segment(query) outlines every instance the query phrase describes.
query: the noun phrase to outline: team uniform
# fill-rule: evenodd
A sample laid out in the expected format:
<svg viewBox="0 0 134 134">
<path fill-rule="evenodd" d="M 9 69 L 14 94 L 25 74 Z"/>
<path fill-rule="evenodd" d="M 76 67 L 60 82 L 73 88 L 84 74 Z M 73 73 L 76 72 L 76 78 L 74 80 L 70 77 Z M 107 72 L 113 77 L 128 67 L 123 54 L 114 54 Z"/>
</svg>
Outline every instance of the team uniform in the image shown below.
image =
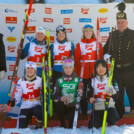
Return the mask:
<svg viewBox="0 0 134 134">
<path fill-rule="evenodd" d="M 61 42 L 57 41 L 53 44 L 51 44 L 51 49 L 52 47 L 51 51 L 51 55 L 53 63 L 52 62 L 53 66 L 52 64 L 53 68 L 53 84 L 55 85 L 57 79 L 62 76 L 62 71 L 63 71 L 62 67 L 63 61 L 63 57 L 69 57 L 74 56 L 74 44 L 69 41 L 68 42 L 64 40 L 64 41 Z"/>
<path fill-rule="evenodd" d="M 17 127 L 20 128 L 26 128 L 28 125 L 30 118 L 31 120 L 31 115 L 33 115 L 38 119 L 36 120 L 42 121 L 42 109 L 41 105 L 40 96 L 42 85 L 42 79 L 40 77 L 36 76 L 32 81 L 28 81 L 26 78 L 22 78 L 18 80 L 16 89 L 15 98 L 14 96 L 15 101 L 15 105 L 19 104 L 21 100 L 22 97 L 22 100 L 20 108 L 20 112 L 18 118 L 18 122 Z"/>
<path fill-rule="evenodd" d="M 64 118 L 67 113 L 68 117 L 69 123 L 69 128 L 72 128 L 73 124 L 75 108 L 76 99 L 76 95 L 79 84 L 79 76 L 78 78 L 74 72 L 71 76 L 69 76 L 65 74 L 62 75 L 62 77 L 58 78 L 55 85 L 54 90 L 54 101 L 56 102 L 55 104 L 56 112 L 60 120 L 62 128 L 63 127 L 65 127 L 65 125 Z M 65 103 L 61 101 L 61 97 L 63 96 L 68 97 L 67 101 Z"/>
<path fill-rule="evenodd" d="M 97 50 L 96 48 L 97 42 L 95 38 L 91 38 L 93 39 L 83 39 L 77 44 L 76 45 L 75 54 L 74 52 L 75 62 L 75 71 L 80 78 L 81 71 L 81 67 L 84 60 L 84 68 L 83 79 L 84 91 L 83 96 L 84 96 L 82 100 L 81 101 L 82 112 L 83 114 L 87 114 L 87 101 L 86 97 L 87 91 L 87 86 L 88 84 L 91 80 L 93 73 L 94 66 L 97 58 Z M 99 52 L 100 58 L 102 58 L 103 54 L 103 49 L 101 44 L 99 44 L 100 51 Z"/>
<path fill-rule="evenodd" d="M 42 59 L 45 55 L 46 58 L 47 52 L 46 45 L 46 41 L 39 42 L 35 39 L 33 39 L 33 41 L 29 43 L 27 43 L 22 51 L 21 58 L 22 59 L 23 59 L 27 57 L 27 61 L 30 61 L 36 63 L 37 69 L 37 76 L 40 76 L 41 78 L 42 74 Z"/>
<path fill-rule="evenodd" d="M 94 117 L 92 113 L 91 118 L 89 122 L 89 126 L 87 127 L 92 128 L 93 126 L 94 125 L 94 127 L 98 128 L 102 126 L 103 118 L 104 113 L 105 105 L 106 94 L 102 93 L 105 91 L 107 91 L 111 93 L 112 94 L 112 98 L 111 96 L 110 99 L 108 107 L 108 113 L 107 120 L 108 124 L 112 125 L 116 125 L 114 124 L 119 120 L 119 116 L 115 108 L 115 104 L 114 99 L 118 98 L 117 97 L 116 91 L 117 90 L 118 88 L 116 84 L 116 90 L 114 88 L 112 84 L 108 89 L 108 85 L 109 79 L 107 76 L 107 75 L 102 76 L 102 78 L 99 78 L 101 77 L 97 75 L 94 79 L 93 77 L 91 84 L 89 84 L 90 91 L 88 93 L 88 99 L 89 101 L 91 97 L 94 97 L 95 98 L 94 107 Z M 94 124 L 93 123 L 92 125 L 93 121 L 94 119 Z"/>
</svg>

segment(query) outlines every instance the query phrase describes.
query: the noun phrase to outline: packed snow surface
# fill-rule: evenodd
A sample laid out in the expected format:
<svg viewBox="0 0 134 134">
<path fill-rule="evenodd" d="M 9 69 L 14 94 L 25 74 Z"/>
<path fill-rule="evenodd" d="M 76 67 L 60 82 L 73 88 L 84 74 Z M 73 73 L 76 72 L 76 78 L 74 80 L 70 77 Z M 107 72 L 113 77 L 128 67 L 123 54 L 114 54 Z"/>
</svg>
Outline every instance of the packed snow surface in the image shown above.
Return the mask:
<svg viewBox="0 0 134 134">
<path fill-rule="evenodd" d="M 82 127 L 77 129 L 75 133 L 73 133 L 71 129 L 66 129 L 58 127 L 54 127 L 52 128 L 48 128 L 47 132 L 49 133 L 47 134 L 92 134 L 92 130 L 93 129 L 89 129 L 86 127 Z M 124 125 L 119 127 L 117 126 L 107 127 L 106 130 L 105 134 L 134 134 L 134 125 Z M 41 129 L 35 130 L 28 128 L 26 129 L 4 129 L 2 130 L 2 134 L 12 134 L 10 133 L 15 134 L 17 133 L 22 134 L 44 134 L 44 130 L 43 128 Z M 94 128 L 93 131 L 94 133 L 93 134 L 101 134 L 101 128 L 97 129 Z"/>
</svg>

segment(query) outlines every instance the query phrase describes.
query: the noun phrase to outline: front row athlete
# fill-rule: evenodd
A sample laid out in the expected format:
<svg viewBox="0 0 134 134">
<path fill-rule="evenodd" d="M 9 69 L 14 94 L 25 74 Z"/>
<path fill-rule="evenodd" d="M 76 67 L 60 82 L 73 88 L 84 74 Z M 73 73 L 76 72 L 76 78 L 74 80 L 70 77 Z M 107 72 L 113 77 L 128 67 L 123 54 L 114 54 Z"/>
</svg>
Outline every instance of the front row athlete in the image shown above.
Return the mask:
<svg viewBox="0 0 134 134">
<path fill-rule="evenodd" d="M 19 79 L 17 83 L 15 96 L 13 101 L 12 102 L 11 107 L 13 107 L 18 104 L 20 103 L 22 97 L 21 107 L 20 108 L 20 112 L 18 118 L 18 122 L 17 127 L 20 128 L 24 128 L 28 127 L 28 124 L 31 118 L 31 115 L 34 115 L 36 118 L 36 125 L 35 129 L 42 128 L 42 118 L 43 120 L 42 113 L 42 109 L 41 105 L 40 96 L 42 85 L 42 79 L 40 77 L 36 76 L 36 64 L 32 62 L 27 62 L 26 65 L 26 73 L 24 77 Z M 8 102 L 8 106 L 11 102 L 11 101 L 10 99 Z"/>
</svg>

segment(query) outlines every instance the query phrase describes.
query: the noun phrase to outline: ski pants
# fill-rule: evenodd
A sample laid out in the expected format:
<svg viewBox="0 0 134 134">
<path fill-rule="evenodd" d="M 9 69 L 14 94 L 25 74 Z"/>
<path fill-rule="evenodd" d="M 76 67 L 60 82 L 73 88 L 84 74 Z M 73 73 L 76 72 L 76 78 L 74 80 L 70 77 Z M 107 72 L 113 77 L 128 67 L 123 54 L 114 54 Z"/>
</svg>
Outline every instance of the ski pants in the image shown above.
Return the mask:
<svg viewBox="0 0 134 134">
<path fill-rule="evenodd" d="M 36 119 L 42 121 L 42 107 L 39 105 L 38 105 L 34 107 L 29 109 L 21 109 L 20 112 L 18 119 L 18 122 L 17 127 L 20 128 L 27 128 L 32 115 L 36 117 Z"/>
<path fill-rule="evenodd" d="M 124 98 L 124 92 L 126 88 L 126 93 L 127 93 L 130 105 L 130 109 L 133 110 L 134 110 L 134 67 L 132 66 L 129 67 L 117 69 L 116 67 L 114 78 L 115 77 L 116 80 L 118 84 L 119 90 L 119 95 L 118 99 L 115 104 L 117 110 L 119 114 L 119 115 L 121 119 L 124 113 L 125 113 Z"/>
<path fill-rule="evenodd" d="M 91 116 L 88 126 L 90 128 L 94 127 L 97 128 L 102 127 L 103 120 L 104 110 L 94 110 L 94 117 L 92 112 Z M 115 108 L 108 108 L 107 121 L 109 125 L 115 125 L 118 121 L 120 119 L 118 114 Z"/>
<path fill-rule="evenodd" d="M 72 128 L 73 126 L 74 115 L 75 111 L 75 107 L 67 107 L 66 104 L 65 106 L 63 102 L 60 101 L 55 103 L 56 108 L 56 112 L 61 123 L 61 124 L 64 123 L 64 118 L 67 113 L 67 117 L 69 121 L 69 128 Z"/>
</svg>

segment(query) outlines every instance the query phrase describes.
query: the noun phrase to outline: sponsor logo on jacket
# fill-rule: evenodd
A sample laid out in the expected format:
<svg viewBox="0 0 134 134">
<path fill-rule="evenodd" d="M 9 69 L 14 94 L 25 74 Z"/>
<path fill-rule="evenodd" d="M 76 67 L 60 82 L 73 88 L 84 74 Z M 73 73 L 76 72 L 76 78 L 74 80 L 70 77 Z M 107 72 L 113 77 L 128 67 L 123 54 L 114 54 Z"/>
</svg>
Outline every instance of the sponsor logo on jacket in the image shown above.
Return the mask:
<svg viewBox="0 0 134 134">
<path fill-rule="evenodd" d="M 52 8 L 50 8 L 46 7 L 45 10 L 45 14 L 52 14 Z"/>
<path fill-rule="evenodd" d="M 84 14 L 88 14 L 89 10 L 89 8 L 81 8 L 81 13 Z"/>
<path fill-rule="evenodd" d="M 16 48 L 16 46 L 12 47 L 13 46 L 8 46 L 8 51 L 12 53 L 14 53 Z"/>
<path fill-rule="evenodd" d="M 64 51 L 66 46 L 60 46 L 60 44 L 58 48 L 60 51 Z"/>
<path fill-rule="evenodd" d="M 87 52 L 92 52 L 92 49 L 93 45 L 85 45 L 85 49 L 89 51 Z"/>
<path fill-rule="evenodd" d="M 103 27 L 105 28 L 100 28 L 100 32 L 106 32 L 110 31 L 110 27 Z"/>
<path fill-rule="evenodd" d="M 53 21 L 53 18 L 44 18 L 44 22 L 53 23 L 54 19 Z"/>
<path fill-rule="evenodd" d="M 73 14 L 73 9 L 69 9 L 67 10 L 61 10 L 61 14 Z"/>
<path fill-rule="evenodd" d="M 29 84 L 31 83 L 27 83 L 26 86 L 26 88 L 30 89 L 34 89 L 34 87 L 35 83 Z"/>
<path fill-rule="evenodd" d="M 31 9 L 31 13 L 34 13 L 35 11 L 35 9 Z M 28 12 L 29 9 L 25 9 L 25 12 Z"/>
<path fill-rule="evenodd" d="M 12 33 L 15 29 L 15 27 L 12 27 L 8 26 L 9 31 Z"/>
<path fill-rule="evenodd" d="M 15 42 L 17 39 L 14 37 L 8 37 L 5 39 L 9 42 Z"/>
<path fill-rule="evenodd" d="M 101 42 L 105 43 L 107 41 L 108 37 L 109 36 L 101 36 Z"/>
<path fill-rule="evenodd" d="M 72 33 L 72 28 L 67 28 L 66 31 L 66 33 Z"/>
<path fill-rule="evenodd" d="M 36 31 L 36 26 L 31 26 L 27 27 L 26 33 L 35 33 Z"/>
<path fill-rule="evenodd" d="M 9 71 L 14 71 L 15 65 L 9 65 Z"/>
<path fill-rule="evenodd" d="M 18 11 L 13 10 L 15 9 L 10 9 L 6 8 L 5 11 L 5 13 L 11 12 L 12 13 L 18 13 Z"/>
<path fill-rule="evenodd" d="M 106 8 L 102 8 L 97 11 L 100 13 L 104 13 L 108 12 L 108 9 Z"/>
<path fill-rule="evenodd" d="M 37 52 L 40 52 L 40 54 L 43 49 L 43 47 L 35 47 L 35 49 L 33 49 Z"/>
<path fill-rule="evenodd" d="M 6 17 L 5 20 L 6 23 L 17 24 L 17 17 Z"/>
<path fill-rule="evenodd" d="M 92 21 L 91 18 L 79 18 L 79 22 L 91 22 Z"/>
<path fill-rule="evenodd" d="M 97 87 L 99 90 L 104 90 L 105 89 L 106 83 L 102 84 L 99 84 L 98 82 Z"/>
<path fill-rule="evenodd" d="M 104 24 L 105 22 L 106 24 L 107 17 L 100 17 L 100 22 Z"/>
<path fill-rule="evenodd" d="M 63 21 L 64 24 L 70 24 L 70 18 L 64 18 Z"/>
</svg>

